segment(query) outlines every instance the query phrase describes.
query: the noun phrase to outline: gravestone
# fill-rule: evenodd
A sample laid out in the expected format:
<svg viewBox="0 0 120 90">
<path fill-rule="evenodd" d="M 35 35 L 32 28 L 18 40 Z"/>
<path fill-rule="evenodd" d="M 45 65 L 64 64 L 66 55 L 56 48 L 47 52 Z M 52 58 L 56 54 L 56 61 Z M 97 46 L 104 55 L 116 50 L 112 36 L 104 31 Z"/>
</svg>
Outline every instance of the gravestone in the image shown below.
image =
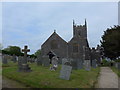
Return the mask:
<svg viewBox="0 0 120 90">
<path fill-rule="evenodd" d="M 77 62 L 77 68 L 79 69 L 83 69 L 83 61 L 78 59 Z"/>
<path fill-rule="evenodd" d="M 64 63 L 66 64 L 64 66 L 63 64 L 60 72 L 60 76 L 59 76 L 61 79 L 68 80 L 70 79 L 71 72 L 72 70 L 72 66 L 68 65 L 68 63 Z"/>
<path fill-rule="evenodd" d="M 2 55 L 2 63 L 4 64 L 8 64 L 7 56 L 6 55 Z"/>
<path fill-rule="evenodd" d="M 38 67 L 40 65 L 42 65 L 42 56 L 41 55 L 37 55 L 37 63 Z"/>
<path fill-rule="evenodd" d="M 96 68 L 97 64 L 96 65 L 96 60 L 92 60 L 92 67 L 95 68 Z"/>
<path fill-rule="evenodd" d="M 90 71 L 91 67 L 90 64 L 90 60 L 84 60 L 84 64 L 85 68 L 86 71 Z"/>
<path fill-rule="evenodd" d="M 62 58 L 59 57 L 58 60 L 58 64 L 62 64 Z"/>
<path fill-rule="evenodd" d="M 120 70 L 120 62 L 116 63 L 118 64 L 118 70 Z"/>
<path fill-rule="evenodd" d="M 12 60 L 15 64 L 17 62 L 17 58 L 16 58 L 15 54 L 12 56 Z"/>
<path fill-rule="evenodd" d="M 50 65 L 49 57 L 48 56 L 44 56 L 42 57 L 43 59 L 43 66 L 45 67 L 49 67 Z"/>
<path fill-rule="evenodd" d="M 120 69 L 120 62 L 117 62 L 116 65 L 116 67 L 119 71 Z"/>
<path fill-rule="evenodd" d="M 24 57 L 20 56 L 18 58 L 18 71 L 21 71 L 23 58 Z"/>
<path fill-rule="evenodd" d="M 67 58 L 63 58 L 62 61 L 62 65 L 66 64 L 64 63 L 68 61 L 68 59 Z"/>
<path fill-rule="evenodd" d="M 118 68 L 118 64 L 119 63 L 115 62 L 115 67 Z"/>
<path fill-rule="evenodd" d="M 26 46 L 25 45 L 23 50 L 22 48 L 22 52 L 24 52 L 24 58 L 23 58 L 21 66 L 18 71 L 23 72 L 30 72 L 31 70 L 31 69 L 27 63 L 27 52 L 29 52 L 31 50 L 26 48 L 28 47 Z"/>
</svg>

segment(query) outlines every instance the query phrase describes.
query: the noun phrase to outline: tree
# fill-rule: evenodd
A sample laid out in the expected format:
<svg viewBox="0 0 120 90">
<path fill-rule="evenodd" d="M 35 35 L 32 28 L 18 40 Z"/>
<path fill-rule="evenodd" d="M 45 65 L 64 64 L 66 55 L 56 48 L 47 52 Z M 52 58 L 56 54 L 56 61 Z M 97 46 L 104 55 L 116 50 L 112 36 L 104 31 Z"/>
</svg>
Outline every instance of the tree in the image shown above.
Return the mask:
<svg viewBox="0 0 120 90">
<path fill-rule="evenodd" d="M 109 28 L 105 31 L 104 30 L 104 35 L 102 36 L 102 40 L 99 42 L 101 42 L 101 46 L 104 48 L 104 52 L 105 56 L 111 59 L 115 59 L 119 57 L 120 57 L 120 26 L 116 26 Z"/>
<path fill-rule="evenodd" d="M 41 54 L 41 50 L 39 49 L 35 52 L 35 56 L 36 56 Z"/>
<path fill-rule="evenodd" d="M 3 52 L 1 53 L 12 55 L 14 54 L 18 56 L 21 55 L 23 55 L 22 51 L 21 53 L 21 48 L 17 46 L 9 46 L 1 51 Z"/>
</svg>

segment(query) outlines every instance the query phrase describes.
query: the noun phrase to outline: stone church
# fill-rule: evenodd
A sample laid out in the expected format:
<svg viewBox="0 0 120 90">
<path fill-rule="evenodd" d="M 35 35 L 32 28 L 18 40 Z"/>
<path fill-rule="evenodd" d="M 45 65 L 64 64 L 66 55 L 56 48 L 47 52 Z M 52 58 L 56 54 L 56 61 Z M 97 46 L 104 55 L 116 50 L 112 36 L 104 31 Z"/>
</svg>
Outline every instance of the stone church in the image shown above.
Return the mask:
<svg viewBox="0 0 120 90">
<path fill-rule="evenodd" d="M 42 56 L 44 55 L 48 55 L 46 54 L 50 51 L 53 51 L 60 59 L 64 58 L 68 58 L 76 60 L 77 59 L 81 60 L 79 61 L 90 60 L 90 50 L 87 38 L 87 23 L 85 19 L 85 24 L 83 25 L 76 25 L 73 19 L 73 36 L 71 40 L 67 42 L 59 36 L 56 32 L 55 30 L 52 35 L 41 45 L 41 52 Z"/>
</svg>

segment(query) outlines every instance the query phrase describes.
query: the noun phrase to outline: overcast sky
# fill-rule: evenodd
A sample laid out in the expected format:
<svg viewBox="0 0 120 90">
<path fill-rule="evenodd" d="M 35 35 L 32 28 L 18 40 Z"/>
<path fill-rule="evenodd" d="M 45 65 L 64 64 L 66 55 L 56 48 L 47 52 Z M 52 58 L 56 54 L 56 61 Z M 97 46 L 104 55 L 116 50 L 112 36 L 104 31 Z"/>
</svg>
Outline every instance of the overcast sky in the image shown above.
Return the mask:
<svg viewBox="0 0 120 90">
<path fill-rule="evenodd" d="M 44 43 L 47 38 L 53 33 L 54 29 L 55 29 L 58 34 L 65 40 L 68 41 L 72 38 L 73 33 L 72 22 L 74 18 L 76 24 L 84 24 L 85 18 L 87 19 L 87 23 L 88 39 L 90 47 L 96 47 L 100 42 L 101 36 L 105 30 L 111 26 L 119 24 L 118 23 L 118 3 L 116 2 L 76 2 L 78 3 L 70 2 L 44 2 L 34 2 L 36 3 L 30 2 L 4 2 L 2 5 L 2 31 L 3 29 L 2 36 L 3 34 L 2 42 L 5 49 L 8 46 L 13 45 L 18 46 L 22 48 L 26 45 L 31 49 L 31 54 L 35 52 L 37 50 L 41 48 L 41 44 Z"/>
</svg>

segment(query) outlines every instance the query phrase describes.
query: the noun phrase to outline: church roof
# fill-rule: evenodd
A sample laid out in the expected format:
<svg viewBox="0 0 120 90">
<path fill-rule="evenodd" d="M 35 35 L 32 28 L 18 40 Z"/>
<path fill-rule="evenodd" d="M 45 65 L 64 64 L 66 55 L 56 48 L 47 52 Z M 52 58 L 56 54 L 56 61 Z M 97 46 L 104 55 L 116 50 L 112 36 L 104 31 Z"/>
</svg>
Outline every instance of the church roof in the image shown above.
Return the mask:
<svg viewBox="0 0 120 90">
<path fill-rule="evenodd" d="M 58 35 L 54 29 L 54 32 L 52 34 L 41 46 L 43 46 L 46 42 L 50 40 L 50 38 L 54 37 L 58 37 L 59 38 L 65 42 L 68 43 Z"/>
</svg>

